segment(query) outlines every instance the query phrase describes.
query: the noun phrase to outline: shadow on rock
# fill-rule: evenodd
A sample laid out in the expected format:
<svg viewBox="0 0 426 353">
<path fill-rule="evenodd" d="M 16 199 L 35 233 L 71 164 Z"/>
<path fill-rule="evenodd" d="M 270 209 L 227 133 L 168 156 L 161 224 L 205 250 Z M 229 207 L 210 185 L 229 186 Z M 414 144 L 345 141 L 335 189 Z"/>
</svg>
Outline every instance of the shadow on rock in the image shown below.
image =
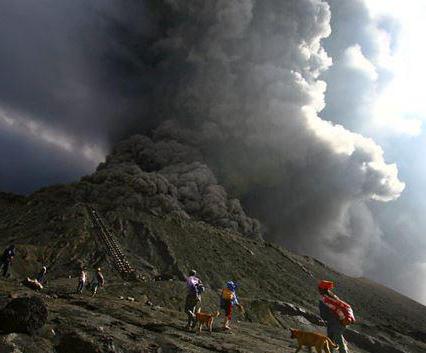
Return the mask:
<svg viewBox="0 0 426 353">
<path fill-rule="evenodd" d="M 40 298 L 34 297 L 28 298 L 20 298 L 14 299 L 8 303 L 4 309 L 0 313 L 0 330 L 6 333 L 27 333 L 32 334 L 39 329 L 43 327 L 47 320 L 48 316 L 48 311 L 46 306 Z"/>
</svg>

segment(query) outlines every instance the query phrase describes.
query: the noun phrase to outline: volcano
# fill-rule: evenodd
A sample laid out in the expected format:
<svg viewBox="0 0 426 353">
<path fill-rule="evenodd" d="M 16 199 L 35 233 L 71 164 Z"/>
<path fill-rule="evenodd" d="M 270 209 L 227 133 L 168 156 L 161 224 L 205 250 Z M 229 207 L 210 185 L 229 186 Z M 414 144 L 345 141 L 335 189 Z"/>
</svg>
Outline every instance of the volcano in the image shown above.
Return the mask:
<svg viewBox="0 0 426 353">
<path fill-rule="evenodd" d="M 136 135 L 118 144 L 95 172 L 72 184 L 47 187 L 27 196 L 2 193 L 0 197 L 0 245 L 16 244 L 17 252 L 10 279 L 0 279 L 1 308 L 17 297 L 36 296 L 43 300 L 50 314 L 44 327 L 31 335 L 23 333 L 0 333 L 0 352 L 59 352 L 135 352 L 293 352 L 296 346 L 289 333 L 290 326 L 311 331 L 326 332 L 318 315 L 317 283 L 323 278 L 336 282 L 336 293 L 352 305 L 358 322 L 347 329 L 346 336 L 351 352 L 418 353 L 426 351 L 426 307 L 385 287 L 364 278 L 353 278 L 337 272 L 314 258 L 296 254 L 263 239 L 260 222 L 246 213 L 239 200 L 232 197 L 232 190 L 225 190 L 196 148 L 171 139 L 156 140 L 147 136 Z M 202 333 L 198 335 L 184 330 L 186 316 L 183 311 L 186 288 L 184 279 L 191 269 L 196 269 L 207 288 L 203 298 L 203 310 L 212 311 L 218 308 L 220 290 L 230 278 L 239 283 L 239 294 L 246 311 L 237 315 L 232 333 L 221 332 L 217 321 L 212 334 Z M 93 299 L 86 291 L 81 295 L 74 294 L 79 270 L 82 266 L 90 270 L 102 267 L 107 284 Z M 33 276 L 44 265 L 48 266 L 48 281 L 43 291 L 35 292 L 21 284 L 22 279 Z"/>
</svg>

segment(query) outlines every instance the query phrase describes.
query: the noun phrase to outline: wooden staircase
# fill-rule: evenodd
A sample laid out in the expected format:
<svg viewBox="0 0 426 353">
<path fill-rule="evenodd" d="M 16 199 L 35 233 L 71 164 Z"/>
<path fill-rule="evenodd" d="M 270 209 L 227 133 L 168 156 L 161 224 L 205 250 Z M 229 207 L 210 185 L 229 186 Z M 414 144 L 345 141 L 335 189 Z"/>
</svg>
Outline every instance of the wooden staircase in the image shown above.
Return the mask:
<svg viewBox="0 0 426 353">
<path fill-rule="evenodd" d="M 115 237 L 106 225 L 103 219 L 99 215 L 97 211 L 91 206 L 87 206 L 92 222 L 100 241 L 104 246 L 106 250 L 107 255 L 109 255 L 113 265 L 119 273 L 123 276 L 128 277 L 136 272 L 135 271 L 134 268 L 132 268 L 118 242 Z"/>
</svg>

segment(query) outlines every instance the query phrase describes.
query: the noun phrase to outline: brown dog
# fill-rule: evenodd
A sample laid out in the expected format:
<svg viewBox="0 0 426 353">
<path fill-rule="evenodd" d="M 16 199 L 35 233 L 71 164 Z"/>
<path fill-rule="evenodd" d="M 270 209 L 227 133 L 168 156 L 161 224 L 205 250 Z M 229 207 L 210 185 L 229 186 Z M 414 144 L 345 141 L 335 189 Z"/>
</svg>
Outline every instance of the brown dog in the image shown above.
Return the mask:
<svg viewBox="0 0 426 353">
<path fill-rule="evenodd" d="M 303 345 L 310 348 L 315 347 L 317 353 L 321 353 L 323 349 L 325 353 L 330 353 L 330 347 L 336 348 L 338 347 L 331 339 L 324 335 L 316 333 L 309 332 L 305 332 L 300 330 L 294 329 L 290 329 L 291 334 L 291 338 L 296 338 L 298 342 L 298 347 L 295 353 L 299 352 Z"/>
<path fill-rule="evenodd" d="M 204 325 L 208 328 L 210 333 L 212 332 L 213 324 L 214 319 L 220 315 L 220 312 L 218 311 L 211 313 L 204 313 L 200 311 L 196 313 L 197 324 L 199 325 L 198 329 L 201 334 L 202 328 L 203 324 Z"/>
</svg>

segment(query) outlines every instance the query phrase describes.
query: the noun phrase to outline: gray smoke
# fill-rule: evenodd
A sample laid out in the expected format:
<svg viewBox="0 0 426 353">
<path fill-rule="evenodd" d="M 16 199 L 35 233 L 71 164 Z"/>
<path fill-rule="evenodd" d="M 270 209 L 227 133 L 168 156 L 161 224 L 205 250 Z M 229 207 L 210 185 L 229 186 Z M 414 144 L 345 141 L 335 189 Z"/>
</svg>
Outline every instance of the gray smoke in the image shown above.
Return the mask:
<svg viewBox="0 0 426 353">
<path fill-rule="evenodd" d="M 425 210 L 423 184 L 425 172 L 423 166 L 424 145 L 423 147 L 424 132 L 417 137 L 411 137 L 389 134 L 374 127 L 372 104 L 392 77 L 389 71 L 382 64 L 381 56 L 392 53 L 398 43 L 399 25 L 395 19 L 384 17 L 373 19 L 366 8 L 364 1 L 344 0 L 329 0 L 333 15 L 331 24 L 333 33 L 324 41 L 324 46 L 333 59 L 333 66 L 321 76 L 329 83 L 326 95 L 326 107 L 321 114 L 323 118 L 350 127 L 353 131 L 374 137 L 385 147 L 388 157 L 397 162 L 401 176 L 407 183 L 407 188 L 397 201 L 386 204 L 367 204 L 364 220 L 370 219 L 372 224 L 368 229 L 375 232 L 373 238 L 379 240 L 378 245 L 369 249 L 369 256 L 364 259 L 364 275 L 374 278 L 422 302 L 426 302 L 426 262 L 425 251 L 426 245 L 423 234 L 426 225 L 423 215 Z M 358 239 L 366 238 L 361 247 L 367 250 L 371 237 L 362 237 Z"/>
<path fill-rule="evenodd" d="M 325 106 L 326 85 L 322 76 L 333 64 L 323 47 L 323 40 L 332 34 L 330 7 L 327 2 L 319 0 L 205 0 L 164 0 L 116 2 L 93 2 L 75 1 L 67 5 L 48 0 L 29 5 L 24 0 L 0 4 L 0 36 L 5 38 L 0 58 L 0 65 L 7 68 L 7 78 L 0 81 L 0 105 L 4 111 L 0 116 L 0 126 L 5 129 L 13 128 L 63 152 L 66 159 L 69 152 L 95 164 L 114 141 L 138 132 L 148 133 L 158 140 L 171 140 L 197 147 L 231 196 L 240 198 L 249 214 L 259 218 L 265 226 L 265 236 L 300 252 L 316 256 L 344 271 L 360 275 L 376 267 L 372 259 L 383 247 L 383 232 L 370 210 L 372 202 L 396 200 L 404 188 L 395 165 L 385 162 L 382 148 L 372 140 L 346 129 L 354 118 L 340 113 L 338 101 L 345 103 L 340 96 L 333 100 L 333 72 L 329 70 L 329 110 L 325 110 L 325 119 L 318 116 Z M 345 55 L 345 38 L 352 34 L 349 30 L 326 48 L 334 55 Z M 354 41 L 346 55 L 356 55 L 356 44 L 366 46 L 374 56 L 374 43 Z M 369 78 L 368 70 L 351 91 L 359 92 Z M 356 101 L 348 101 L 356 107 L 366 98 L 359 93 Z M 361 2 L 353 2 L 361 10 Z M 369 37 L 367 30 L 360 36 Z"/>
</svg>

